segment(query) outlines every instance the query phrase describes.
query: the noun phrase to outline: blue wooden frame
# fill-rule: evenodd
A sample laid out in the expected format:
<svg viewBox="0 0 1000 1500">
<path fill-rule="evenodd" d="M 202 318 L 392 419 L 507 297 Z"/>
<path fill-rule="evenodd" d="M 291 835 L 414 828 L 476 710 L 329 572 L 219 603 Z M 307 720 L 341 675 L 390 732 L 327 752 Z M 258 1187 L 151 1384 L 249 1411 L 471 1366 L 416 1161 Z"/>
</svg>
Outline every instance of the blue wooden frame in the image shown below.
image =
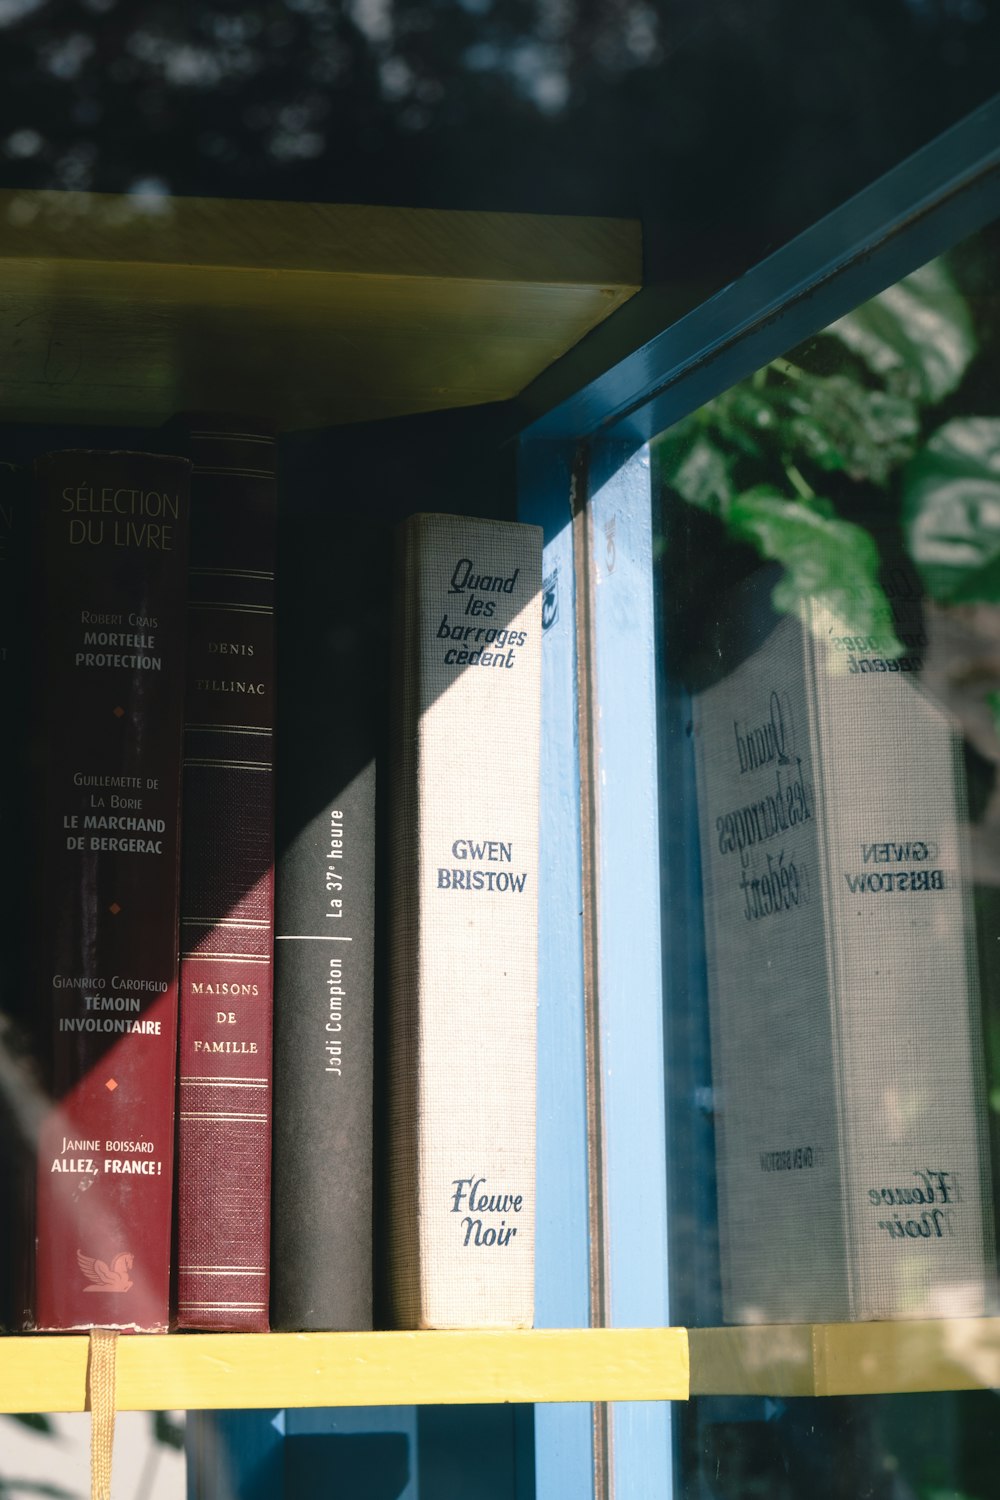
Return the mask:
<svg viewBox="0 0 1000 1500">
<path fill-rule="evenodd" d="M 516 403 L 523 442 L 603 440 L 639 443 L 653 437 L 692 410 L 983 225 L 1000 211 L 1000 94 L 676 323 L 663 326 L 654 321 L 659 299 L 651 299 L 652 320 L 637 319 L 635 346 L 615 365 L 554 405 L 551 399 L 572 381 L 574 368 L 589 367 L 588 341 L 531 384 Z"/>
<path fill-rule="evenodd" d="M 562 679 L 582 671 L 594 698 L 589 708 L 573 703 L 576 765 L 589 711 L 595 744 L 593 826 L 580 829 L 597 877 L 593 901 L 596 936 L 586 931 L 585 893 L 570 882 L 544 915 L 541 942 L 543 974 L 569 962 L 571 974 L 585 977 L 575 955 L 593 941 L 597 960 L 585 982 L 596 994 L 601 1102 L 598 1190 L 602 1195 L 604 1297 L 590 1300 L 602 1321 L 627 1325 L 668 1320 L 670 1287 L 666 1272 L 669 1186 L 667 1085 L 673 1061 L 656 1047 L 661 973 L 669 1005 L 672 987 L 690 992 L 695 950 L 661 952 L 658 919 L 668 894 L 656 857 L 669 840 L 669 824 L 688 817 L 692 801 L 675 783 L 686 771 L 661 734 L 668 685 L 660 681 L 658 701 L 643 679 L 658 632 L 649 537 L 654 504 L 642 445 L 665 428 L 1000 214 L 1000 95 L 671 327 L 654 323 L 662 297 L 648 296 L 653 323 L 634 306 L 626 319 L 634 346 L 611 368 L 574 390 L 574 372 L 594 367 L 594 344 L 577 351 L 533 384 L 519 401 L 521 469 L 528 476 L 521 513 L 550 527 L 562 516 L 560 574 L 573 570 L 589 583 L 589 598 L 577 597 L 576 640 L 563 642 Z M 537 1500 L 573 1495 L 672 1495 L 674 1467 L 668 1415 L 645 1406 L 615 1410 L 604 1423 L 607 1452 L 588 1444 L 585 1425 L 536 1424 Z M 544 1093 L 555 1062 L 546 1052 L 557 1023 L 549 1017 L 540 1037 L 540 1122 L 555 1134 L 540 1143 L 540 1161 L 584 1162 L 588 1148 L 578 1109 L 554 1122 Z M 557 1029 L 578 1036 L 592 997 L 556 981 L 541 999 L 565 1007 Z M 539 1319 L 583 1303 L 548 1300 L 556 1269 L 552 1244 L 543 1236 L 539 1244 Z M 609 586 L 607 545 L 622 549 L 631 600 Z M 583 528 L 568 529 L 566 490 L 568 475 L 576 476 L 576 505 L 587 509 Z M 566 694 L 549 711 L 546 732 L 566 740 Z M 637 1210 L 632 1137 L 646 1163 L 643 1212 Z M 588 1457 L 594 1472 L 586 1487 L 563 1484 L 559 1466 L 569 1461 L 578 1480 Z M 573 826 L 560 774 L 559 838 L 570 838 Z M 569 954 L 566 932 L 579 911 L 576 945 Z M 579 1435 L 576 1455 L 565 1453 L 571 1429 Z M 644 1234 L 650 1243 L 647 1257 L 633 1253 Z M 637 1045 L 622 1044 L 632 1025 Z M 560 476 L 547 491 L 543 475 Z"/>
<path fill-rule="evenodd" d="M 544 872 L 545 898 L 540 908 L 538 1046 L 538 1131 L 536 1188 L 536 1325 L 542 1327 L 585 1327 L 591 1321 L 587 1139 L 586 1029 L 580 999 L 584 991 L 580 803 L 576 632 L 577 604 L 573 546 L 572 455 L 565 444 L 537 444 L 519 454 L 519 517 L 543 527 L 543 676 L 544 730 L 541 749 L 542 807 L 539 868 Z M 580 1403 L 536 1407 L 536 1493 L 586 1498 L 593 1494 L 592 1413 Z"/>
</svg>

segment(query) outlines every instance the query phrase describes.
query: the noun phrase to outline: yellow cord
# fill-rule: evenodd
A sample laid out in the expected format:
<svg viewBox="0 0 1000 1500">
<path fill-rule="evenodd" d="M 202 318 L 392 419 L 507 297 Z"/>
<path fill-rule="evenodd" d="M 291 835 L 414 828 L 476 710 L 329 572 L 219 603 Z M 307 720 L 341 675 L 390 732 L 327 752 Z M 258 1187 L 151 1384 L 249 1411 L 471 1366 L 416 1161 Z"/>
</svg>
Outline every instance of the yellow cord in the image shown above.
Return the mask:
<svg viewBox="0 0 1000 1500">
<path fill-rule="evenodd" d="M 91 1443 L 91 1500 L 111 1500 L 111 1483 L 116 1410 L 115 1402 L 117 1330 L 95 1328 L 90 1331 L 87 1388 L 88 1402 L 92 1420 Z"/>
</svg>

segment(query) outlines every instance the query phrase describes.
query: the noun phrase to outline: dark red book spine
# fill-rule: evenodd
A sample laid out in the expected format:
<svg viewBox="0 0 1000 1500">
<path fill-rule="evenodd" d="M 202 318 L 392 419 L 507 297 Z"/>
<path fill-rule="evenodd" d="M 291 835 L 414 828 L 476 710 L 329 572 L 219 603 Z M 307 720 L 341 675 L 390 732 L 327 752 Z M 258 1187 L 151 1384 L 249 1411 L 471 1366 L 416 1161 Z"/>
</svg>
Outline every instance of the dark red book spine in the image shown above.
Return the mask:
<svg viewBox="0 0 1000 1500">
<path fill-rule="evenodd" d="M 39 1124 L 32 1293 L 25 1326 L 52 1331 L 103 1325 L 156 1332 L 168 1323 L 176 1039 L 179 799 L 184 668 L 185 585 L 189 523 L 188 464 L 173 458 L 134 453 L 73 451 L 53 454 L 37 461 L 34 529 L 32 730 L 35 776 L 33 855 L 36 867 L 33 967 L 48 1101 Z"/>
<path fill-rule="evenodd" d="M 34 1030 L 35 998 L 25 981 L 26 924 L 31 912 L 23 862 L 10 854 L 29 847 L 31 823 L 27 817 L 25 739 L 28 731 L 27 696 L 30 631 L 25 626 L 28 595 L 28 536 L 30 471 L 0 461 L 0 725 L 0 848 L 9 854 L 0 864 L 0 1199 L 8 1209 L 6 1232 L 0 1233 L 0 1320 L 5 1328 L 20 1328 L 23 1306 L 24 1245 L 18 1240 L 25 1218 L 25 1204 L 34 1197 L 34 1156 L 30 1128 L 39 1089 L 30 1045 Z"/>
<path fill-rule="evenodd" d="M 254 425 L 218 418 L 186 421 L 178 439 L 193 462 L 182 849 L 176 1321 L 180 1329 L 267 1331 L 269 1276 L 274 864 L 274 628 L 273 613 L 276 488 L 273 438 Z"/>
</svg>

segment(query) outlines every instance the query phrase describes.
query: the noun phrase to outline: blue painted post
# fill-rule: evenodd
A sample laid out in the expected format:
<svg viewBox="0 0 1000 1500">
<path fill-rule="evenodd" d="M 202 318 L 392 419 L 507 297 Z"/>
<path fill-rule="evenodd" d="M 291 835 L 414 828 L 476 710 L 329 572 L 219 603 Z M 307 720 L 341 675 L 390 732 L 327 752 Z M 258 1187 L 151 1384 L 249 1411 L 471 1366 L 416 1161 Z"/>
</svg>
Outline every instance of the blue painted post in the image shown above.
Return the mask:
<svg viewBox="0 0 1000 1500">
<path fill-rule="evenodd" d="M 579 766 L 577 732 L 576 608 L 571 503 L 572 448 L 565 444 L 540 443 L 522 447 L 519 459 L 519 519 L 543 526 L 543 656 L 541 870 L 539 953 L 536 1325 L 542 1327 L 586 1327 L 590 1321 L 590 1289 L 587 1154 L 587 1100 L 584 1029 Z M 588 1500 L 594 1493 L 591 1407 L 585 1404 L 539 1404 L 535 1409 L 535 1484 L 538 1500 Z"/>
<path fill-rule="evenodd" d="M 418 1411 L 420 1494 L 428 1500 L 531 1500 L 533 1463 L 530 1452 L 526 1453 L 518 1435 L 519 1415 L 530 1417 L 531 1407 L 507 1405 L 423 1406 Z"/>
<path fill-rule="evenodd" d="M 604 443 L 593 448 L 589 463 L 588 506 L 594 805 L 596 845 L 596 941 L 605 1210 L 606 1308 L 611 1326 L 664 1326 L 669 1324 L 667 1217 L 667 1152 L 661 938 L 660 828 L 656 674 L 657 643 L 649 450 Z M 671 1411 L 667 1403 L 618 1403 L 611 1411 L 607 1447 L 613 1494 L 623 1497 L 650 1495 L 665 1500 L 672 1494 Z"/>
<path fill-rule="evenodd" d="M 192 1411 L 188 1413 L 185 1429 L 188 1500 L 283 1500 L 285 1493 L 283 1479 L 284 1412 L 280 1410 L 250 1409 L 227 1411 Z"/>
<path fill-rule="evenodd" d="M 319 1500 L 326 1496 L 364 1497 L 368 1500 L 418 1500 L 420 1452 L 418 1433 L 419 1408 L 412 1406 L 390 1407 L 339 1407 L 290 1410 L 286 1413 L 286 1432 L 283 1462 L 284 1494 L 291 1500 Z"/>
</svg>

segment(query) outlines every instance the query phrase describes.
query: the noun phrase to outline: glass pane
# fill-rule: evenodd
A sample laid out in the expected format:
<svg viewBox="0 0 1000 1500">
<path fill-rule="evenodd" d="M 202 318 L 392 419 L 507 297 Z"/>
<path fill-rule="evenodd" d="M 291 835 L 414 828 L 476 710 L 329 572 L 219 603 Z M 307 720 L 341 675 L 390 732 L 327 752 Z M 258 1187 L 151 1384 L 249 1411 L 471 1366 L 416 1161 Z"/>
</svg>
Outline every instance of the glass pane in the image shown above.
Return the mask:
<svg viewBox="0 0 1000 1500">
<path fill-rule="evenodd" d="M 1000 307 L 996 294 L 1000 230 L 991 225 L 675 424 L 652 444 L 662 521 L 661 558 L 668 725 L 663 770 L 670 827 L 668 933 L 674 1319 L 692 1325 L 974 1318 L 996 1310 L 996 1152 L 1000 1097 L 1000 786 Z M 686 1496 L 895 1495 L 984 1497 L 994 1492 L 989 1451 L 976 1437 L 997 1406 L 991 1392 L 783 1401 L 744 1397 L 696 1399 L 682 1416 Z M 948 1355 L 973 1383 L 984 1378 L 970 1325 L 952 1323 Z"/>
</svg>

